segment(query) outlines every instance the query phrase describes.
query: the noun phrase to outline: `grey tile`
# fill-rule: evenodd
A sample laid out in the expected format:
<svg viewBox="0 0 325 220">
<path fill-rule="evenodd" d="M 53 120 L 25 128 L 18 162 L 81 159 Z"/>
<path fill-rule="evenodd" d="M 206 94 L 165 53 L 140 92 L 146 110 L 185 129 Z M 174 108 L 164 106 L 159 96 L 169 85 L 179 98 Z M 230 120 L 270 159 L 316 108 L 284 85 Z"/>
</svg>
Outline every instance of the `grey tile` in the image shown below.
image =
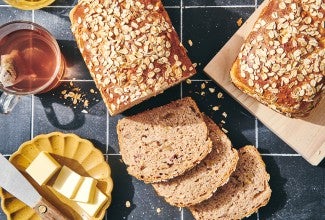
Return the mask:
<svg viewBox="0 0 325 220">
<path fill-rule="evenodd" d="M 67 133 L 74 133 L 82 137 L 91 140 L 104 154 L 106 151 L 107 116 L 106 107 L 101 98 L 93 82 L 74 82 L 72 87 L 68 82 L 64 82 L 56 89 L 47 93 L 39 95 L 35 98 L 34 119 L 34 135 L 56 131 L 61 131 Z M 72 92 L 77 93 L 82 95 L 81 99 L 90 101 L 88 107 L 84 107 L 83 102 L 79 102 L 76 106 L 70 98 L 65 99 L 62 91 Z M 95 94 L 89 91 L 94 88 Z M 80 89 L 80 91 L 76 91 L 76 89 Z"/>
<path fill-rule="evenodd" d="M 10 7 L 0 7 L 0 25 L 2 25 L 8 22 L 19 20 L 32 21 L 32 11 L 24 11 Z"/>
<path fill-rule="evenodd" d="M 74 41 L 75 39 L 72 33 L 70 28 L 71 24 L 69 17 L 70 8 L 47 8 L 45 9 L 39 10 L 35 10 L 34 13 L 34 21 L 42 26 L 48 30 L 57 40 Z"/>
<path fill-rule="evenodd" d="M 194 218 L 191 213 L 188 209 L 184 208 L 183 211 L 183 219 L 186 220 L 194 220 Z M 243 219 L 245 220 L 257 220 L 257 214 L 252 214 L 252 215 L 246 218 Z"/>
<path fill-rule="evenodd" d="M 126 171 L 126 166 L 121 160 L 121 156 L 108 156 L 108 162 L 111 168 L 112 172 L 112 176 L 114 183 L 114 188 L 112 194 L 112 203 L 107 212 L 107 219 L 145 219 L 164 219 L 177 220 L 181 218 L 181 213 L 178 208 L 172 207 L 166 203 L 163 199 L 157 196 L 154 190 L 150 184 L 146 184 L 141 181 L 135 179 L 128 175 Z M 131 205 L 130 207 L 126 207 L 126 202 L 129 201 Z M 160 211 L 156 212 L 159 207 Z"/>
<path fill-rule="evenodd" d="M 8 114 L 0 114 L 0 133 L 3 135 L 0 135 L 0 152 L 4 154 L 10 154 L 16 151 L 23 142 L 30 140 L 31 135 L 30 131 L 31 125 L 31 105 L 32 107 L 31 100 L 31 96 L 23 96 L 20 100 L 13 110 L 13 111 Z"/>
<path fill-rule="evenodd" d="M 301 157 L 290 157 L 283 156 L 279 157 L 263 157 L 267 169 L 270 174 L 270 184 L 272 191 L 272 195 L 269 204 L 260 210 L 260 219 L 273 219 L 278 220 L 285 219 L 294 220 L 292 219 L 312 220 L 325 219 L 325 180 L 325 171 L 324 167 L 314 167 L 309 164 Z"/>
<path fill-rule="evenodd" d="M 272 132 L 264 125 L 260 122 L 258 124 L 258 143 L 260 152 L 270 154 L 268 153 L 279 154 L 295 154 L 297 153 L 282 140 Z"/>
<path fill-rule="evenodd" d="M 187 49 L 189 56 L 194 63 L 198 63 L 198 68 L 197 66 L 198 74 L 193 78 L 204 79 L 208 78 L 203 73 L 203 69 L 208 63 L 238 29 L 237 21 L 240 17 L 245 21 L 256 8 L 250 7 L 248 8 L 192 8 L 184 9 L 183 14 L 183 43 Z M 188 42 L 190 40 L 194 43 L 191 47 Z"/>
<path fill-rule="evenodd" d="M 227 6 L 244 5 L 253 5 L 255 4 L 255 0 L 184 0 L 184 5 L 187 6 Z"/>
</svg>

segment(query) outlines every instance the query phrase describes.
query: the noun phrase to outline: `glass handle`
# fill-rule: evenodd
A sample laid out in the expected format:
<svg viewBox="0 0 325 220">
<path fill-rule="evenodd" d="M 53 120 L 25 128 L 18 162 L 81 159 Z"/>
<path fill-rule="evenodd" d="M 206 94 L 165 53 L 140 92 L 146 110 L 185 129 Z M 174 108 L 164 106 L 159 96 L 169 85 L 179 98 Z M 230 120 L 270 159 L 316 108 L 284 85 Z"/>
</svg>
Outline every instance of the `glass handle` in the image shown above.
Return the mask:
<svg viewBox="0 0 325 220">
<path fill-rule="evenodd" d="M 16 95 L 5 93 L 7 92 L 3 92 L 0 97 L 0 113 L 2 113 L 6 114 L 10 112 L 11 112 L 14 107 L 18 102 L 20 98 L 21 97 Z"/>
</svg>

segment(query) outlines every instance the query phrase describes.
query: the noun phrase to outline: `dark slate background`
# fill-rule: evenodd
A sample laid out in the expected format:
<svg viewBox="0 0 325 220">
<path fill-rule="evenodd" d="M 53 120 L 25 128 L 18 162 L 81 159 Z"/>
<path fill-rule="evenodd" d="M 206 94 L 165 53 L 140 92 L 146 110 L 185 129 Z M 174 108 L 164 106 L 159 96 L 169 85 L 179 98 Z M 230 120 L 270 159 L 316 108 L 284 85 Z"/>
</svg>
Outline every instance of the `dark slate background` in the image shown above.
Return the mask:
<svg viewBox="0 0 325 220">
<path fill-rule="evenodd" d="M 325 183 L 324 160 L 319 166 L 314 167 L 309 164 L 254 117 L 224 92 L 203 73 L 203 68 L 235 32 L 238 28 L 236 21 L 241 18 L 245 21 L 262 1 L 250 0 L 164 0 L 164 4 L 179 35 L 192 61 L 198 63 L 198 74 L 191 78 L 192 84 L 182 83 L 147 101 L 115 117 L 108 116 L 107 110 L 89 74 L 78 50 L 70 29 L 70 23 L 68 15 L 75 2 L 71 0 L 56 0 L 54 4 L 41 10 L 25 11 L 13 8 L 0 0 L 0 25 L 13 20 L 24 20 L 33 21 L 45 27 L 55 36 L 67 61 L 68 67 L 66 74 L 58 88 L 45 94 L 23 97 L 12 113 L 5 115 L 0 115 L 0 152 L 8 156 L 18 149 L 21 143 L 41 134 L 55 131 L 70 132 L 91 140 L 105 155 L 112 169 L 112 176 L 114 181 L 113 200 L 105 219 L 117 220 L 122 219 L 162 219 L 189 220 L 194 219 L 188 210 L 172 207 L 156 195 L 152 187 L 129 176 L 126 171 L 126 167 L 120 162 L 120 158 L 115 127 L 118 119 L 153 107 L 162 105 L 182 97 L 191 96 L 196 100 L 201 110 L 211 117 L 217 123 L 227 130 L 233 145 L 237 148 L 250 144 L 257 146 L 265 161 L 267 170 L 271 176 L 270 184 L 273 191 L 270 203 L 248 218 L 253 220 L 266 219 L 299 219 L 318 220 L 325 219 Z M 89 108 L 85 109 L 82 105 L 75 105 L 61 97 L 61 90 L 79 87 L 81 91 L 90 102 Z M 4 213 L 0 210 L 0 219 L 6 219 Z M 131 201 L 131 207 L 124 206 L 126 201 Z M 218 111 L 211 110 L 215 106 L 220 106 Z M 222 98 L 216 97 L 219 92 L 223 94 Z M 211 93 L 208 88 L 214 88 L 215 92 Z M 207 88 L 200 89 L 203 82 Z M 188 40 L 192 40 L 193 46 L 189 45 Z M 222 116 L 223 111 L 227 113 L 227 117 Z M 89 89 L 94 89 L 96 93 L 91 93 Z M 162 209 L 160 213 L 156 212 L 158 208 Z"/>
</svg>

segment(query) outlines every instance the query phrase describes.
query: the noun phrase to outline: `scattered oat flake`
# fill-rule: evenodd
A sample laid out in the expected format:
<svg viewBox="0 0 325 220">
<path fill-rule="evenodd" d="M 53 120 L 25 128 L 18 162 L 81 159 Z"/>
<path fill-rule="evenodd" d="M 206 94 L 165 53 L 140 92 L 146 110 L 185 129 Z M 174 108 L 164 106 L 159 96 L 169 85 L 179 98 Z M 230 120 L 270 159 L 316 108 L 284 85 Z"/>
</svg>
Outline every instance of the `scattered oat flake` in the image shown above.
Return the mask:
<svg viewBox="0 0 325 220">
<path fill-rule="evenodd" d="M 67 90 L 64 90 L 60 92 L 62 93 L 60 94 L 65 95 L 67 92 Z"/>
<path fill-rule="evenodd" d="M 221 120 L 221 123 L 223 124 L 227 123 L 223 120 Z"/>
<path fill-rule="evenodd" d="M 186 82 L 187 84 L 191 84 L 192 81 L 189 79 L 187 79 Z"/>
<path fill-rule="evenodd" d="M 158 214 L 162 211 L 161 210 L 160 208 L 156 208 L 158 209 L 156 210 Z"/>
<path fill-rule="evenodd" d="M 193 47 L 193 43 L 191 39 L 190 40 L 189 38 L 188 43 L 191 47 L 192 45 Z"/>
<path fill-rule="evenodd" d="M 201 96 L 205 96 L 205 92 L 203 90 L 201 93 Z"/>
<path fill-rule="evenodd" d="M 201 85 L 201 89 L 205 89 L 206 86 L 205 83 L 202 83 Z"/>
<path fill-rule="evenodd" d="M 89 105 L 89 101 L 88 100 L 84 100 L 84 107 L 88 107 Z"/>
<path fill-rule="evenodd" d="M 240 27 L 241 26 L 243 22 L 242 18 L 239 18 L 236 23 L 237 23 L 238 27 Z"/>
<path fill-rule="evenodd" d="M 228 129 L 227 131 L 225 128 L 221 128 L 224 133 L 228 133 Z"/>
<path fill-rule="evenodd" d="M 130 201 L 126 201 L 125 205 L 127 208 L 131 207 L 131 205 Z"/>
<path fill-rule="evenodd" d="M 90 89 L 91 94 L 92 93 L 95 93 L 94 89 Z"/>
<path fill-rule="evenodd" d="M 88 111 L 84 109 L 84 110 L 81 111 L 82 113 L 87 114 L 88 112 Z"/>
<path fill-rule="evenodd" d="M 219 110 L 219 106 L 215 106 L 211 109 L 214 111 L 218 111 Z"/>
<path fill-rule="evenodd" d="M 214 93 L 215 92 L 215 88 L 209 88 L 210 93 Z"/>
<path fill-rule="evenodd" d="M 224 113 L 223 111 L 222 116 L 226 118 L 227 117 L 227 113 L 225 111 Z"/>
<path fill-rule="evenodd" d="M 220 98 L 218 99 L 223 98 L 223 93 L 219 92 L 217 95 L 217 97 Z"/>
</svg>

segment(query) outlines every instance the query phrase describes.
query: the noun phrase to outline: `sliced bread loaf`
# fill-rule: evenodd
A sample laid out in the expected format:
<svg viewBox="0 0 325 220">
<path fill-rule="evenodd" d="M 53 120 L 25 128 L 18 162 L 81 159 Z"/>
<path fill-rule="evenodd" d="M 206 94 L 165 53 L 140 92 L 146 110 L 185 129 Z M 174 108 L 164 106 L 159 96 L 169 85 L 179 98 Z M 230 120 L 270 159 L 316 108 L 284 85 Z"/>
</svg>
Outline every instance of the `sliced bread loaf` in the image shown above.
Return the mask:
<svg viewBox="0 0 325 220">
<path fill-rule="evenodd" d="M 206 123 L 209 131 L 209 135 L 213 145 L 212 150 L 207 157 L 202 160 L 199 165 L 182 175 L 167 181 L 152 184 L 158 195 L 163 196 L 168 203 L 180 207 L 190 206 L 201 202 L 211 197 L 218 187 L 226 183 L 230 177 L 231 173 L 235 170 L 238 159 L 238 154 L 236 150 L 232 148 L 231 142 L 228 138 L 210 118 L 204 115 L 204 120 Z"/>
<path fill-rule="evenodd" d="M 133 116 L 124 118 L 119 121 L 117 127 L 117 131 L 121 156 L 127 167 L 129 174 L 148 183 L 163 181 L 180 175 L 192 168 L 202 160 L 212 150 L 212 143 L 208 135 L 208 129 L 196 104 L 191 98 L 185 98 L 173 102 L 164 106 L 143 112 Z"/>
<path fill-rule="evenodd" d="M 265 168 L 265 165 L 257 149 L 253 146 L 245 146 L 239 150 L 239 160 L 235 172 L 232 174 L 228 183 L 218 189 L 214 195 L 210 199 L 206 200 L 199 204 L 189 207 L 190 210 L 195 218 L 205 220 L 228 219 L 241 219 L 250 215 L 255 212 L 261 207 L 267 204 L 271 195 L 271 190 L 268 183 L 270 177 Z"/>
</svg>

